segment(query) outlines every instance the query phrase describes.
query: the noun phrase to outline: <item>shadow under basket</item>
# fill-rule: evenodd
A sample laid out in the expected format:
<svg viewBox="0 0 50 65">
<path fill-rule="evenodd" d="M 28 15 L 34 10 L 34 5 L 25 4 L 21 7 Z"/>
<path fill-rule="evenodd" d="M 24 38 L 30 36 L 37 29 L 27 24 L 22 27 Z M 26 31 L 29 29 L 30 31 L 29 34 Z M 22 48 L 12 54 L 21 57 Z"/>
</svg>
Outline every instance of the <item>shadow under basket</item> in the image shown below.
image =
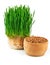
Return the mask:
<svg viewBox="0 0 50 65">
<path fill-rule="evenodd" d="M 48 47 L 48 40 L 47 39 L 42 37 L 33 36 L 31 37 L 26 37 L 24 40 L 24 49 L 27 54 L 31 56 L 40 56 L 44 55 Z"/>
<path fill-rule="evenodd" d="M 12 38 L 8 37 L 8 41 L 11 48 L 14 49 L 18 49 L 19 50 L 23 49 L 23 44 L 24 38 L 20 37 L 16 37 Z"/>
</svg>

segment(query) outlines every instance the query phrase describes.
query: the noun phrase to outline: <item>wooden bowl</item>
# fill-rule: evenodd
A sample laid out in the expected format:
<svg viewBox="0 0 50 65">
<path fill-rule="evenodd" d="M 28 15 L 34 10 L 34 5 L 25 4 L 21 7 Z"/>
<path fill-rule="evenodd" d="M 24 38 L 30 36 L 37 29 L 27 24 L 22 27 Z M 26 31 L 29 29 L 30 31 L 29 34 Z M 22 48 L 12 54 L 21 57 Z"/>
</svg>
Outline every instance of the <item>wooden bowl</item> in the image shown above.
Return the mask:
<svg viewBox="0 0 50 65">
<path fill-rule="evenodd" d="M 46 38 L 35 36 L 31 36 L 33 37 L 26 37 L 24 40 L 24 49 L 27 54 L 31 56 L 40 56 L 44 55 L 48 47 L 48 40 Z"/>
</svg>

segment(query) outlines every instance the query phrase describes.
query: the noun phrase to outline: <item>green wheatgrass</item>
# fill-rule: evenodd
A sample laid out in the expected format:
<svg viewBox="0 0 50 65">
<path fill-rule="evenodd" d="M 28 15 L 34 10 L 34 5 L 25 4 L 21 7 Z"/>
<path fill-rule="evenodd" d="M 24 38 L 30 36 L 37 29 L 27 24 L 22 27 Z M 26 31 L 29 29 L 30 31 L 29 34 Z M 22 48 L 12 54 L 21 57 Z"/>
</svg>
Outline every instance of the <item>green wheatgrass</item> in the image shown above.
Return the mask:
<svg viewBox="0 0 50 65">
<path fill-rule="evenodd" d="M 6 35 L 10 37 L 17 37 L 18 36 L 23 37 L 30 36 L 30 30 L 32 26 L 33 22 L 32 23 L 33 19 L 34 16 L 35 12 L 34 10 L 33 15 L 30 13 L 30 8 L 25 6 L 26 5 L 22 6 L 23 5 L 19 6 L 20 7 L 16 6 L 7 8 L 5 14 L 4 18 L 5 30 Z"/>
</svg>

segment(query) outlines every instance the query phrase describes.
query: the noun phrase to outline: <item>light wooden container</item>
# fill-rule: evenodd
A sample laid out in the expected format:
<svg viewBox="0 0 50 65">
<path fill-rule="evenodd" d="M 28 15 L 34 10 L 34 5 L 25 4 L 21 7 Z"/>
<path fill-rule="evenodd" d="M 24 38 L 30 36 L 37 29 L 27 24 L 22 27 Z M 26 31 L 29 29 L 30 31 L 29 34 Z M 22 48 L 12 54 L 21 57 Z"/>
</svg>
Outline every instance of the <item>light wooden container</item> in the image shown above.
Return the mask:
<svg viewBox="0 0 50 65">
<path fill-rule="evenodd" d="M 24 40 L 24 49 L 27 54 L 31 56 L 40 56 L 44 55 L 48 47 L 48 40 L 47 39 L 42 37 L 33 36 L 31 37 L 26 37 Z"/>
</svg>

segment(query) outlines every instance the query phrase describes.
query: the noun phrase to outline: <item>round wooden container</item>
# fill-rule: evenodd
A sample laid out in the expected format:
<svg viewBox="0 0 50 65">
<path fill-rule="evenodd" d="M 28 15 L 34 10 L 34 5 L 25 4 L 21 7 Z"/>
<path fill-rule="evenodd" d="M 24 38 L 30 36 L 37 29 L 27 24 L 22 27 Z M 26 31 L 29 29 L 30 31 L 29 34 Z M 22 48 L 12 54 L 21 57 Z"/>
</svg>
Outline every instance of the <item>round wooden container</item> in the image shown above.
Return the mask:
<svg viewBox="0 0 50 65">
<path fill-rule="evenodd" d="M 35 36 L 31 36 L 33 37 L 26 37 L 24 40 L 24 49 L 27 54 L 31 56 L 40 56 L 44 55 L 48 47 L 48 40 L 46 38 Z"/>
</svg>

